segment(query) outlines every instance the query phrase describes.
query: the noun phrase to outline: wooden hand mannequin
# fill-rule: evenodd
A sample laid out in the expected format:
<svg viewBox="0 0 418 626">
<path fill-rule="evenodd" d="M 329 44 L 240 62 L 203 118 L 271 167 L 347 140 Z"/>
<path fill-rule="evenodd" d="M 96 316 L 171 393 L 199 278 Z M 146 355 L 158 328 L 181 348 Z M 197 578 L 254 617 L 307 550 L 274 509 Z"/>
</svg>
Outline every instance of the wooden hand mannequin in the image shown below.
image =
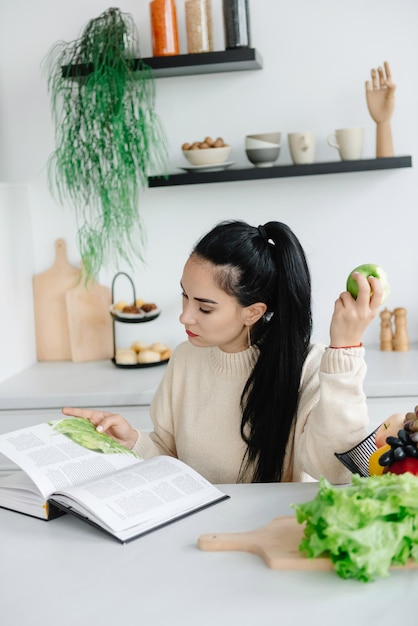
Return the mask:
<svg viewBox="0 0 418 626">
<path fill-rule="evenodd" d="M 371 116 L 376 123 L 376 157 L 389 157 L 394 155 L 391 127 L 390 120 L 394 110 L 395 102 L 394 96 L 396 88 L 392 81 L 390 69 L 388 62 L 384 62 L 384 69 L 380 67 L 371 70 L 371 82 L 366 80 L 366 97 L 368 109 Z"/>
</svg>

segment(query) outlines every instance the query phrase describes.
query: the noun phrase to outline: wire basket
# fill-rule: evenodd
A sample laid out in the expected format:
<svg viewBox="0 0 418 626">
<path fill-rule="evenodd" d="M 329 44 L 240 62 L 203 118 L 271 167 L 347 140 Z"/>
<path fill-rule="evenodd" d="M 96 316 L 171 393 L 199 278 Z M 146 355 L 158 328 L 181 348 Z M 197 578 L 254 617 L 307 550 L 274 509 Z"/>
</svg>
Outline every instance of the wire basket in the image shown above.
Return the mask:
<svg viewBox="0 0 418 626">
<path fill-rule="evenodd" d="M 377 449 L 375 438 L 376 429 L 358 444 L 349 450 L 343 453 L 335 453 L 335 455 L 341 462 L 348 469 L 353 473 L 365 477 L 369 477 L 369 458 Z"/>
</svg>

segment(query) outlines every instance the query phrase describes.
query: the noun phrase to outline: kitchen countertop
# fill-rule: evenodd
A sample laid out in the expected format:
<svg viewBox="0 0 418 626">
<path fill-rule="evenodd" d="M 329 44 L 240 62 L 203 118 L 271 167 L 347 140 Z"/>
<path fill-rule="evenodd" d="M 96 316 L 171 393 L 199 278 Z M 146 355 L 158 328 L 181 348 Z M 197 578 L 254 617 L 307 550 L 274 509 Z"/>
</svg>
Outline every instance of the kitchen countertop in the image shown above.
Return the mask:
<svg viewBox="0 0 418 626">
<path fill-rule="evenodd" d="M 277 516 L 295 514 L 289 504 L 311 500 L 317 491 L 314 483 L 277 483 L 271 484 L 219 485 L 220 489 L 230 495 L 229 499 L 126 544 L 122 545 L 74 517 L 67 515 L 48 522 L 0 509 L 0 546 L 3 566 L 0 572 L 2 626 L 34 624 L 68 626 L 92 624 L 113 625 L 118 623 L 175 626 L 214 626 L 269 624 L 312 624 L 349 626 L 377 623 L 381 626 L 416 623 L 416 606 L 413 599 L 418 583 L 418 570 L 408 569 L 393 570 L 389 576 L 369 583 L 341 579 L 332 571 L 282 571 L 269 569 L 258 555 L 241 552 L 203 552 L 196 545 L 201 534 L 224 532 L 244 532 L 264 526 Z"/>
<path fill-rule="evenodd" d="M 0 384 L 0 410 L 8 409 L 51 408 L 66 406 L 126 406 L 149 405 L 167 365 L 129 370 L 118 368 L 109 360 L 82 363 L 64 362 L 39 362 Z M 368 398 L 406 396 L 418 399 L 418 349 L 416 347 L 407 352 L 384 352 L 372 348 L 366 349 L 366 358 L 368 369 L 365 384 L 365 391 Z"/>
<path fill-rule="evenodd" d="M 365 392 L 368 397 L 412 396 L 418 398 L 418 346 L 413 345 L 409 351 L 405 352 L 384 352 L 377 349 L 366 348 L 366 361 L 368 369 L 365 382 Z"/>
<path fill-rule="evenodd" d="M 80 363 L 69 362 L 39 362 L 0 384 L 0 409 L 52 408 L 66 406 L 110 406 L 149 405 L 166 368 L 166 364 L 145 368 L 137 368 L 130 370 L 116 367 L 111 360 Z"/>
</svg>

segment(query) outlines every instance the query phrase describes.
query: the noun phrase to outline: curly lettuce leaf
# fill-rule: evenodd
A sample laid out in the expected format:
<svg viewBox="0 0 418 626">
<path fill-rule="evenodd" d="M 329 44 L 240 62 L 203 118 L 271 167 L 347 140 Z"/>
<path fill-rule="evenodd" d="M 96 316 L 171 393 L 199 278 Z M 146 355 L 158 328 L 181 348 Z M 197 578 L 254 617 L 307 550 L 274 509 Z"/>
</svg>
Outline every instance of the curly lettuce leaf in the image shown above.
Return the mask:
<svg viewBox="0 0 418 626">
<path fill-rule="evenodd" d="M 319 480 L 317 496 L 309 502 L 293 505 L 299 524 L 306 522 L 303 538 L 298 549 L 310 558 L 325 556 L 330 558 L 338 575 L 344 579 L 352 578 L 365 582 L 372 581 L 379 577 L 388 577 L 391 565 L 405 565 L 409 558 L 418 561 L 418 478 L 409 473 L 398 475 L 388 473 L 383 475 L 364 478 L 354 474 L 350 486 L 341 487 L 333 486 L 324 478 Z"/>
</svg>

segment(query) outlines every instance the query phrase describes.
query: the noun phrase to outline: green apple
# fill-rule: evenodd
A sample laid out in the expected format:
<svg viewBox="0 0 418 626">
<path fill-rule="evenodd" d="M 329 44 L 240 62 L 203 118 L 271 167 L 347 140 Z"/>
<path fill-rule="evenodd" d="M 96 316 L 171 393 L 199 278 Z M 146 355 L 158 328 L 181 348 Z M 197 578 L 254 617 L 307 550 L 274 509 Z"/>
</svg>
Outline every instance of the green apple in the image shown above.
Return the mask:
<svg viewBox="0 0 418 626">
<path fill-rule="evenodd" d="M 355 271 L 363 274 L 367 277 L 372 276 L 380 279 L 382 283 L 383 293 L 382 304 L 386 301 L 390 294 L 390 287 L 386 273 L 379 265 L 369 263 L 360 265 L 352 270 L 347 280 L 346 289 L 351 293 L 354 298 L 357 298 L 359 289 L 357 282 L 352 276 Z"/>
</svg>

